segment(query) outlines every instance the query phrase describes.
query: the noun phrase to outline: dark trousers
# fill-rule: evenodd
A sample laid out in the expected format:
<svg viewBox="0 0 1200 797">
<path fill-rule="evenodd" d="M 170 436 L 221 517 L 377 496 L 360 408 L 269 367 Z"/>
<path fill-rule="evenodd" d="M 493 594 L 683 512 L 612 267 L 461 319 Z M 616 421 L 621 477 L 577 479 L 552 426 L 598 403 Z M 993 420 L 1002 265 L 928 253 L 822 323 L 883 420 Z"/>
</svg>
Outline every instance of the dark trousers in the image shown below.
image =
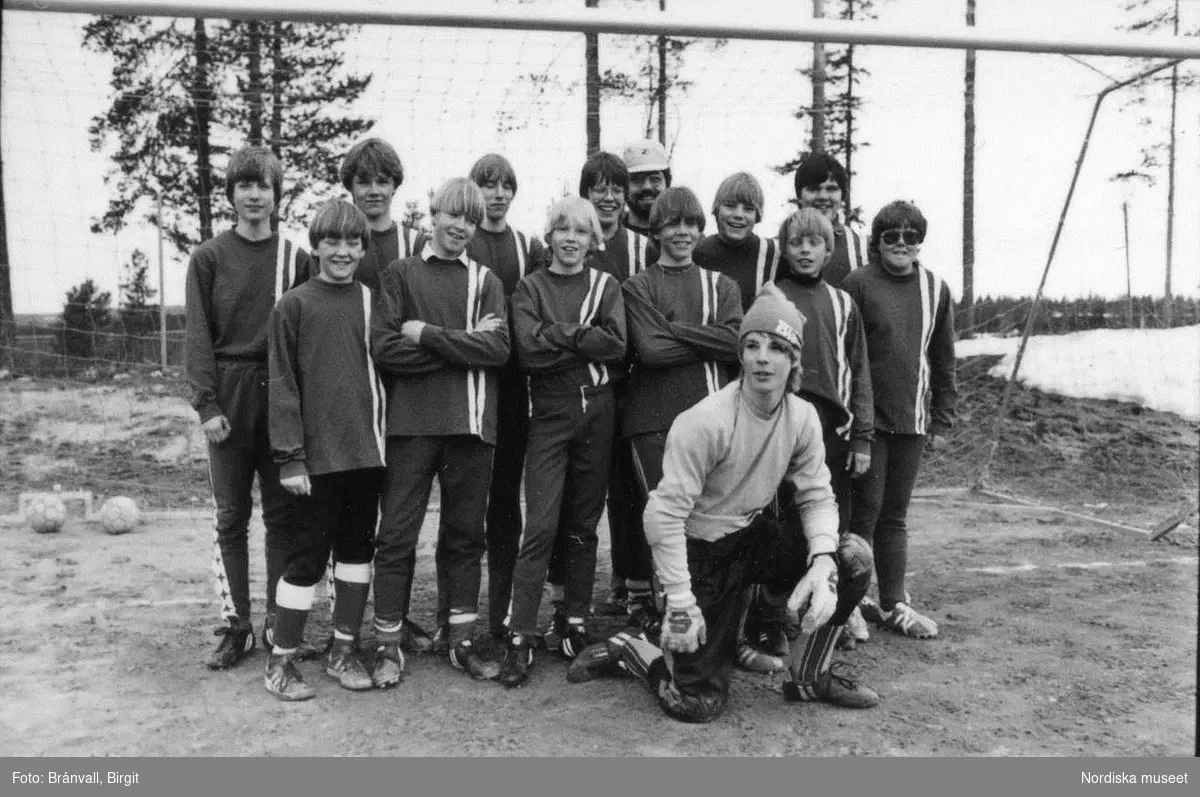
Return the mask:
<svg viewBox="0 0 1200 797">
<path fill-rule="evenodd" d="M 804 396 L 817 411 L 823 434 L 823 441 L 826 453 L 825 461 L 831 475 L 831 485 L 839 510 L 839 534 L 846 534 L 850 529 L 850 522 L 852 501 L 851 484 L 853 480 L 851 477 L 852 471 L 847 468 L 850 457 L 851 448 L 849 440 L 838 433 L 836 426 L 841 414 L 837 408 L 831 406 L 826 402 L 812 396 Z"/>
<path fill-rule="evenodd" d="M 529 433 L 529 403 L 527 378 L 513 367 L 500 371 L 498 387 L 497 441 L 494 454 L 486 527 L 489 629 L 496 634 L 501 633 L 511 598 L 514 568 L 519 550 L 523 524 L 520 503 L 521 482 Z"/>
<path fill-rule="evenodd" d="M 871 446 L 871 468 L 865 475 L 852 482 L 852 511 L 851 530 L 872 544 L 881 605 L 886 612 L 896 604 L 905 600 L 905 571 L 907 563 L 907 511 L 918 473 L 926 438 L 921 435 L 902 435 L 877 431 Z"/>
<path fill-rule="evenodd" d="M 738 632 L 749 585 L 762 584 L 768 593 L 786 600 L 807 571 L 808 544 L 797 523 L 760 516 L 747 527 L 712 543 L 688 538 L 687 553 L 692 589 L 705 620 L 707 642 L 694 652 L 669 654 L 652 685 L 665 712 L 685 721 L 706 722 L 722 714 L 728 702 L 729 686 L 727 675 L 736 660 Z M 836 611 L 829 622 L 833 625 L 843 625 L 869 585 L 869 572 L 854 573 L 854 564 L 838 553 L 839 580 Z"/>
<path fill-rule="evenodd" d="M 644 532 L 643 515 L 650 492 L 655 489 L 663 474 L 663 460 L 665 453 L 666 431 L 635 436 L 624 441 L 623 452 L 628 456 L 627 489 L 628 512 L 623 554 L 625 563 L 626 577 L 632 580 L 651 581 L 653 574 L 653 558 Z"/>
<path fill-rule="evenodd" d="M 212 565 L 223 618 L 250 622 L 248 527 L 252 511 L 252 491 L 254 476 L 258 475 L 266 533 L 267 611 L 274 611 L 276 585 L 282 573 L 294 524 L 297 518 L 295 500 L 280 484 L 278 467 L 273 460 L 267 419 L 268 397 L 266 363 L 231 362 L 218 364 L 218 401 L 231 427 L 231 434 L 221 443 L 208 445 L 210 482 L 216 507 L 215 535 Z"/>
<path fill-rule="evenodd" d="M 568 617 L 586 617 L 590 614 L 596 563 L 597 537 L 596 528 L 603 511 L 610 463 L 615 404 L 611 386 L 572 396 L 534 396 L 525 474 L 527 522 L 513 577 L 512 630 L 527 634 L 534 634 L 544 584 L 557 539 L 565 580 L 564 610 Z"/>
<path fill-rule="evenodd" d="M 611 586 L 616 587 L 624 584 L 626 579 L 649 580 L 649 575 L 639 563 L 634 563 L 632 576 L 630 572 L 629 529 L 640 492 L 636 479 L 629 440 L 621 436 L 624 409 L 622 392 L 625 385 L 621 384 L 614 387 L 618 392 L 616 417 L 614 423 L 613 451 L 608 482 L 608 492 L 606 504 L 610 539 Z"/>
<path fill-rule="evenodd" d="M 304 587 L 315 586 L 325 573 L 332 552 L 337 562 L 347 564 L 370 564 L 374 555 L 374 539 L 379 513 L 379 499 L 385 472 L 383 468 L 368 468 L 311 476 L 311 494 L 297 499 L 300 517 L 292 536 L 283 577 L 290 584 Z"/>
<path fill-rule="evenodd" d="M 446 597 L 446 611 L 438 610 L 437 625 L 447 624 L 450 612 L 476 613 L 478 609 L 482 558 L 485 547 L 485 520 L 494 448 L 474 435 L 432 437 L 388 437 L 386 453 L 387 464 L 376 545 L 374 583 L 376 620 L 389 626 L 408 617 L 416 559 L 416 549 L 434 477 L 438 478 L 440 493 L 440 518 L 435 558 L 439 592 Z"/>
</svg>

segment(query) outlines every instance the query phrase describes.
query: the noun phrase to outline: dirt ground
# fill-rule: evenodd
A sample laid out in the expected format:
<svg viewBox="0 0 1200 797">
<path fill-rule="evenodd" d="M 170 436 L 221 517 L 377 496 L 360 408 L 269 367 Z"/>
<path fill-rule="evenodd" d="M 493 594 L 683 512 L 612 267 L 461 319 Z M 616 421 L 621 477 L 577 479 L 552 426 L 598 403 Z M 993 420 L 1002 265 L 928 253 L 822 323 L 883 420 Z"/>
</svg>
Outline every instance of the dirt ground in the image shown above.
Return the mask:
<svg viewBox="0 0 1200 797">
<path fill-rule="evenodd" d="M 625 676 L 570 686 L 560 657 L 540 653 L 531 681 L 518 691 L 474 681 L 431 656 L 411 656 L 408 679 L 395 691 L 358 694 L 343 691 L 312 662 L 300 666 L 318 689 L 317 700 L 282 705 L 263 690 L 261 650 L 230 672 L 212 673 L 200 664 L 212 645 L 216 606 L 210 582 L 211 523 L 203 474 L 203 448 L 194 438 L 194 424 L 169 385 L 0 388 L 0 514 L 15 511 L 15 492 L 61 482 L 65 488 L 132 494 L 154 511 L 134 533 L 115 537 L 76 517 L 58 534 L 36 535 L 11 519 L 0 524 L 0 748 L 10 755 L 316 755 L 761 756 L 1190 755 L 1193 749 L 1197 661 L 1197 544 L 1194 520 L 1159 541 L 1041 510 L 980 502 L 968 494 L 922 489 L 910 515 L 910 586 L 916 602 L 940 622 L 940 638 L 921 642 L 878 633 L 852 653 L 838 654 L 852 674 L 881 693 L 880 707 L 864 713 L 783 701 L 777 676 L 735 673 L 731 709 L 712 726 L 687 726 L 666 718 L 640 683 Z M 438 515 L 430 512 L 424 532 L 413 618 L 428 627 L 434 609 L 431 540 Z M 252 571 L 256 629 L 262 609 L 261 527 L 255 522 Z M 1161 499 L 1143 507 L 1143 526 L 1164 515 L 1172 501 Z M 320 609 L 308 635 L 315 641 L 328 627 Z M 598 587 L 607 584 L 607 547 L 603 543 Z M 69 434 L 54 419 L 79 424 Z"/>
</svg>

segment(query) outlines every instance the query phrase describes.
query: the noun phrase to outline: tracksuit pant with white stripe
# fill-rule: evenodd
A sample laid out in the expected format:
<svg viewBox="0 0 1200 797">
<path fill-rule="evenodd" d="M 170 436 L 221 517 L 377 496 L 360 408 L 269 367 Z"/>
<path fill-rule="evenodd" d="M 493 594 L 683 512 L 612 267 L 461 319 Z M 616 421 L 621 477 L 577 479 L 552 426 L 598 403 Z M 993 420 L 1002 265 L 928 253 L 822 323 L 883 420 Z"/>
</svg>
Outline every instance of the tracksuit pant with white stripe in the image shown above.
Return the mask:
<svg viewBox="0 0 1200 797">
<path fill-rule="evenodd" d="M 604 508 L 612 448 L 616 400 L 611 383 L 595 388 L 582 387 L 575 395 L 533 395 L 525 478 L 527 519 L 514 574 L 511 628 L 516 633 L 535 634 L 539 607 L 556 538 L 560 544 L 561 561 L 565 577 L 564 612 L 569 618 L 590 616 L 596 564 L 597 537 L 596 528 Z"/>
<path fill-rule="evenodd" d="M 440 516 L 435 560 L 438 574 L 439 608 L 436 620 L 438 627 L 448 624 L 451 613 L 475 616 L 478 610 L 482 562 L 485 546 L 485 523 L 494 447 L 472 434 L 440 436 L 388 436 L 386 452 L 387 464 L 380 523 L 376 541 L 374 584 L 376 625 L 390 626 L 403 621 L 409 614 L 412 585 L 415 572 L 417 543 L 428 505 L 433 480 L 436 475 L 440 490 Z"/>
<path fill-rule="evenodd" d="M 208 443 L 210 481 L 216 506 L 215 543 L 212 563 L 223 618 L 237 620 L 244 625 L 250 622 L 251 607 L 249 581 L 248 527 L 252 512 L 252 492 L 254 477 L 258 474 L 262 503 L 262 517 L 266 528 L 267 612 L 274 613 L 277 583 L 283 571 L 297 514 L 295 499 L 280 485 L 279 468 L 273 458 L 268 426 L 268 368 L 265 360 L 219 360 L 217 364 L 217 398 L 231 427 L 230 435 L 221 443 Z"/>
<path fill-rule="evenodd" d="M 873 545 L 881 608 L 889 612 L 896 603 L 905 601 L 905 575 L 907 564 L 907 512 L 918 474 L 926 441 L 926 435 L 898 434 L 876 430 L 871 446 L 871 466 L 867 473 L 851 482 L 853 512 L 851 530 Z"/>
</svg>

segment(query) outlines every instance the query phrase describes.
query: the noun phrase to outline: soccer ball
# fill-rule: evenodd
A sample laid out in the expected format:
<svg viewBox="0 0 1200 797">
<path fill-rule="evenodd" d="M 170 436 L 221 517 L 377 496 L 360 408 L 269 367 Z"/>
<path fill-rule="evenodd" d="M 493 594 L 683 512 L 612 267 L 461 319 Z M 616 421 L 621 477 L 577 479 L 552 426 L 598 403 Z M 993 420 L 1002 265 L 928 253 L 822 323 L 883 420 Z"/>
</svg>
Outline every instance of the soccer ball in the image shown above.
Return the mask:
<svg viewBox="0 0 1200 797">
<path fill-rule="evenodd" d="M 38 533 L 48 533 L 60 531 L 66 519 L 67 513 L 65 505 L 59 497 L 52 495 L 39 495 L 33 497 L 26 506 L 25 515 L 26 522 L 32 530 Z"/>
<path fill-rule="evenodd" d="M 122 534 L 130 531 L 140 522 L 140 513 L 135 501 L 131 498 L 123 496 L 109 498 L 102 506 L 99 513 L 99 518 L 105 531 L 110 534 Z"/>
</svg>

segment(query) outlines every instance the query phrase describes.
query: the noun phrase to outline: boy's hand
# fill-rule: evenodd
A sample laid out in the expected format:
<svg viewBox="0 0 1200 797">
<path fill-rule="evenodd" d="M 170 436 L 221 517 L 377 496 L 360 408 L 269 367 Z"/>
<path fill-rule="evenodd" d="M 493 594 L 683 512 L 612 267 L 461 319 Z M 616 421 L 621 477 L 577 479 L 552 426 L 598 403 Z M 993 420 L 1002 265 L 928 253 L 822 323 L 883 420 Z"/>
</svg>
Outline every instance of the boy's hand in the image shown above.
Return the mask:
<svg viewBox="0 0 1200 797">
<path fill-rule="evenodd" d="M 801 609 L 807 606 L 807 611 L 800 620 L 801 631 L 806 634 L 810 634 L 828 622 L 836 609 L 838 577 L 837 564 L 833 554 L 823 554 L 815 557 L 807 572 L 795 588 L 787 603 L 788 611 L 797 615 Z"/>
<path fill-rule="evenodd" d="M 693 653 L 706 642 L 706 626 L 702 613 L 697 604 L 694 596 L 689 592 L 684 596 L 676 600 L 668 597 L 664 621 L 661 631 L 661 643 L 664 650 L 672 652 Z"/>
<path fill-rule="evenodd" d="M 422 330 L 425 326 L 425 322 L 417 320 L 410 320 L 404 322 L 401 327 L 401 334 L 404 340 L 414 343 L 419 343 Z"/>
<path fill-rule="evenodd" d="M 940 450 L 946 447 L 947 441 L 944 436 L 936 434 L 929 434 L 926 445 L 927 450 L 932 451 Z"/>
<path fill-rule="evenodd" d="M 208 442 L 214 444 L 219 444 L 229 437 L 231 430 L 231 426 L 225 415 L 219 414 L 202 423 L 202 429 Z"/>
<path fill-rule="evenodd" d="M 281 478 L 281 486 L 288 492 L 296 496 L 304 495 L 306 496 L 311 494 L 311 483 L 308 474 L 303 474 L 295 476 Z"/>
<path fill-rule="evenodd" d="M 489 313 L 480 320 L 476 326 L 474 331 L 479 332 L 492 332 L 504 328 L 505 324 L 504 319 Z"/>
<path fill-rule="evenodd" d="M 858 478 L 865 474 L 870 468 L 870 464 L 871 460 L 869 452 L 859 453 L 851 452 L 848 457 L 847 465 L 846 469 L 851 472 L 851 478 Z"/>
</svg>

